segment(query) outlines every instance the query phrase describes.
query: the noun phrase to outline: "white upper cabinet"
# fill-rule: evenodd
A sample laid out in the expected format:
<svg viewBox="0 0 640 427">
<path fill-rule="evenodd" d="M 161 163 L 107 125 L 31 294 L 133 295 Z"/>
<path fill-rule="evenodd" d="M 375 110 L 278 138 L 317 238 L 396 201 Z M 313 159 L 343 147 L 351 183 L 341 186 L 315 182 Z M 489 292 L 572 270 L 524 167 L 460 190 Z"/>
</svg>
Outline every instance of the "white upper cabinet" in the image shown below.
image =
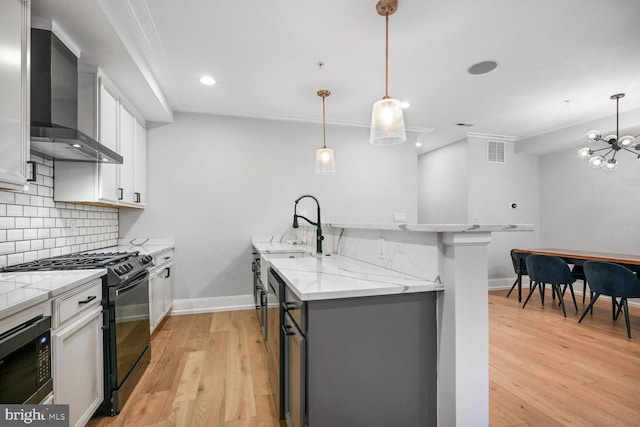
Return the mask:
<svg viewBox="0 0 640 427">
<path fill-rule="evenodd" d="M 147 145 L 146 130 L 143 124 L 136 120 L 135 125 L 135 176 L 134 195 L 136 203 L 141 206 L 146 206 L 147 200 Z"/>
<path fill-rule="evenodd" d="M 29 113 L 29 64 L 28 60 L 30 47 L 30 0 L 5 0 L 0 3 L 0 47 L 3 51 L 0 63 L 0 189 L 21 190 L 27 182 L 27 164 L 29 153 L 30 134 Z"/>
<path fill-rule="evenodd" d="M 56 161 L 55 169 L 54 200 L 64 202 L 75 202 L 105 205 L 116 207 L 136 207 L 141 208 L 146 205 L 146 129 L 144 124 L 136 118 L 135 111 L 126 100 L 101 72 L 95 73 L 81 72 L 79 78 L 79 104 L 87 107 L 79 110 L 79 123 L 83 123 L 85 133 L 96 138 L 102 144 L 123 156 L 123 164 L 119 165 L 104 163 L 88 163 Z M 95 127 L 91 122 L 97 122 Z"/>
</svg>

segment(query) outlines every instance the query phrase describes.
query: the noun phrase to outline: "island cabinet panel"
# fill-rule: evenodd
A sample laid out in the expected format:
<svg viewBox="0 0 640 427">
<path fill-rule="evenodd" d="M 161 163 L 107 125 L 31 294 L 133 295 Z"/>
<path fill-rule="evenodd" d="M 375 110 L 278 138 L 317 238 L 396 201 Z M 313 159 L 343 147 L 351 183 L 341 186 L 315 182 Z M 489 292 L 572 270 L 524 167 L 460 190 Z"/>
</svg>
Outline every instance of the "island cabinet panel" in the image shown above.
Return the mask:
<svg viewBox="0 0 640 427">
<path fill-rule="evenodd" d="M 407 294 L 310 301 L 296 305 L 290 300 L 284 305 L 290 309 L 285 318 L 285 362 L 284 382 L 285 388 L 285 417 L 290 425 L 306 425 L 310 427 L 333 426 L 437 426 L 437 342 L 436 307 L 437 291 Z M 305 397 L 297 396 L 300 386 L 296 380 L 300 373 L 306 378 Z M 306 400 L 306 408 L 298 409 L 301 401 Z M 287 321 L 292 322 L 293 328 L 286 326 Z M 300 412 L 307 415 L 299 417 Z"/>
</svg>

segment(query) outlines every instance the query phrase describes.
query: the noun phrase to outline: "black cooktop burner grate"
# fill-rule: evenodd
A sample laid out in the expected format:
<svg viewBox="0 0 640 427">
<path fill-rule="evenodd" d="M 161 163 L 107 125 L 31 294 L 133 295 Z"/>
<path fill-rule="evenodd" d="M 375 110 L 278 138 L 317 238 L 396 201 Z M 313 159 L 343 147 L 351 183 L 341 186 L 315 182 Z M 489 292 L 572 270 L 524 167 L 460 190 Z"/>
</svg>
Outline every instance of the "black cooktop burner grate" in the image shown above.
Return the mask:
<svg viewBox="0 0 640 427">
<path fill-rule="evenodd" d="M 131 259 L 137 258 L 140 252 L 112 252 L 110 253 L 72 254 L 32 261 L 0 268 L 0 272 L 16 272 L 39 271 L 64 270 L 101 268 L 110 267 Z"/>
</svg>

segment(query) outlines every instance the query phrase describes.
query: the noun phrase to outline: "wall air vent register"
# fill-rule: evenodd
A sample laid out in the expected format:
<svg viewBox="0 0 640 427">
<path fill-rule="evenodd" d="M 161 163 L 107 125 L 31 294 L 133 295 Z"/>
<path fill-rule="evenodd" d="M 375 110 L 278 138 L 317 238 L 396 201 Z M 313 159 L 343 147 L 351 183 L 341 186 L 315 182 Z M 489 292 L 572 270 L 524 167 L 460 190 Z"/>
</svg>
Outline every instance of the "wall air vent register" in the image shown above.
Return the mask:
<svg viewBox="0 0 640 427">
<path fill-rule="evenodd" d="M 505 163 L 505 143 L 500 141 L 496 141 L 488 140 L 487 143 L 487 161 L 490 163 Z"/>
</svg>

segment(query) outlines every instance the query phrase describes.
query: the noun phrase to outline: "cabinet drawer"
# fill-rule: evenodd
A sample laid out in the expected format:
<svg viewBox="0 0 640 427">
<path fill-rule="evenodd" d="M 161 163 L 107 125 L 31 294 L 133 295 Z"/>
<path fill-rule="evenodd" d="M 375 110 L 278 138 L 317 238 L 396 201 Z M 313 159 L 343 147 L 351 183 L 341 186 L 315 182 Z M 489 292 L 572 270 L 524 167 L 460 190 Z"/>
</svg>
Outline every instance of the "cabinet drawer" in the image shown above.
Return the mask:
<svg viewBox="0 0 640 427">
<path fill-rule="evenodd" d="M 66 321 L 78 314 L 86 311 L 100 304 L 102 300 L 102 279 L 96 279 L 82 286 L 78 289 L 67 294 L 60 298 L 54 300 L 53 305 L 53 327 L 54 329 Z"/>
<path fill-rule="evenodd" d="M 154 265 L 156 266 L 160 266 L 169 262 L 173 259 L 174 255 L 174 251 L 175 250 L 171 249 L 156 255 L 154 258 Z"/>
</svg>

